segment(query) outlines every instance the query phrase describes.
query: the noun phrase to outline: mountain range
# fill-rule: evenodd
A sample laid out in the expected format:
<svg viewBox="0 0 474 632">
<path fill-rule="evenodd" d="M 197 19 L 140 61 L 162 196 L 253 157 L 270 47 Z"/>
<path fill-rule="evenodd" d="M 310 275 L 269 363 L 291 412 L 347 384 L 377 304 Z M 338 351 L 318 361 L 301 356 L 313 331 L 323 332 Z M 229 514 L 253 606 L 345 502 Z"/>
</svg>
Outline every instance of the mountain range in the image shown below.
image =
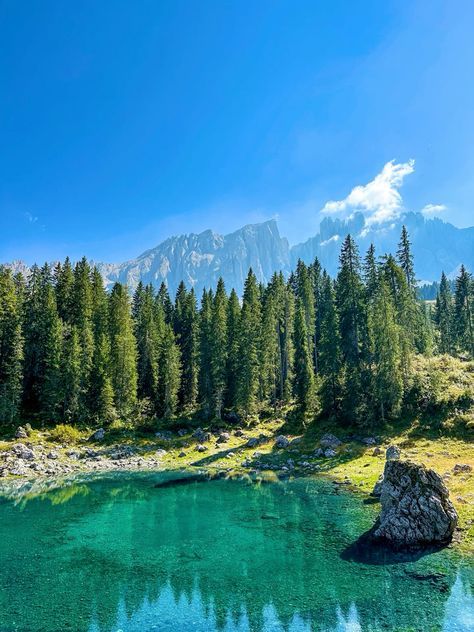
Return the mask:
<svg viewBox="0 0 474 632">
<path fill-rule="evenodd" d="M 122 263 L 96 263 L 109 289 L 116 280 L 125 283 L 133 290 L 141 279 L 144 284 L 151 283 L 157 288 L 164 280 L 172 294 L 182 280 L 199 295 L 204 287 L 214 287 L 219 277 L 223 278 L 228 289 L 233 287 L 241 295 L 248 270 L 251 266 L 259 281 L 267 282 L 275 271 L 282 271 L 286 276 L 295 268 L 298 258 L 309 264 L 317 257 L 323 267 L 332 275 L 336 275 L 341 244 L 348 232 L 354 236 L 362 256 L 372 242 L 378 255 L 396 251 L 402 227 L 406 225 L 412 245 L 417 277 L 423 282 L 437 281 L 444 270 L 450 279 L 455 276 L 462 262 L 470 270 L 474 269 L 474 227 L 459 228 L 438 218 L 427 218 L 420 213 L 407 212 L 391 223 L 370 225 L 362 213 L 356 213 L 346 220 L 326 217 L 321 221 L 319 233 L 304 242 L 290 247 L 287 239 L 281 236 L 275 220 L 249 225 L 227 235 L 221 235 L 209 230 L 203 232 L 170 237 L 154 248 L 147 250 L 136 258 Z M 26 269 L 23 263 L 16 262 L 10 266 L 22 272 Z"/>
</svg>

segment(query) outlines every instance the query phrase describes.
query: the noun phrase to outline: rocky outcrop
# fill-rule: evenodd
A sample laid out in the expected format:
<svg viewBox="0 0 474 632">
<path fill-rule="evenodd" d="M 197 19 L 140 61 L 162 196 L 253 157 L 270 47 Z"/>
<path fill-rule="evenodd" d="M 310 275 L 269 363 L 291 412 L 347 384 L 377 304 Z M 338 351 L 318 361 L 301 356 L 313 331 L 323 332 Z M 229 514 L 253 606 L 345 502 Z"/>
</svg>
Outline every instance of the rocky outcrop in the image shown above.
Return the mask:
<svg viewBox="0 0 474 632">
<path fill-rule="evenodd" d="M 394 459 L 386 461 L 380 498 L 382 508 L 380 517 L 373 534 L 376 539 L 385 541 L 395 548 L 409 548 L 448 543 L 451 539 L 458 520 L 457 514 L 449 498 L 449 492 L 438 474 L 424 466 L 407 461 Z"/>
</svg>

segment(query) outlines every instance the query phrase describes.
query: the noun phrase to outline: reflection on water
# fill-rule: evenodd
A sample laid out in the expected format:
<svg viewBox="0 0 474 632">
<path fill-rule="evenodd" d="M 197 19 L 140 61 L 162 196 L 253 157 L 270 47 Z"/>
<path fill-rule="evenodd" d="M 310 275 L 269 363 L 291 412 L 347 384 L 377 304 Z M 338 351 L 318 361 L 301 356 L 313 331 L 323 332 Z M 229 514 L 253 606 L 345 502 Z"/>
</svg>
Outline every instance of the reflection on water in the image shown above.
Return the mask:
<svg viewBox="0 0 474 632">
<path fill-rule="evenodd" d="M 222 632 L 375 632 L 382 630 L 465 632 L 474 630 L 472 584 L 474 575 L 472 563 L 444 550 L 418 559 L 370 564 L 356 557 L 350 558 L 343 553 L 373 522 L 377 508 L 364 506 L 360 499 L 317 479 L 256 486 L 244 481 L 218 480 L 203 484 L 156 487 L 163 474 L 117 476 L 93 480 L 82 480 L 66 488 L 43 490 L 24 489 L 0 498 L 0 632 L 114 632 L 185 631 Z"/>
</svg>

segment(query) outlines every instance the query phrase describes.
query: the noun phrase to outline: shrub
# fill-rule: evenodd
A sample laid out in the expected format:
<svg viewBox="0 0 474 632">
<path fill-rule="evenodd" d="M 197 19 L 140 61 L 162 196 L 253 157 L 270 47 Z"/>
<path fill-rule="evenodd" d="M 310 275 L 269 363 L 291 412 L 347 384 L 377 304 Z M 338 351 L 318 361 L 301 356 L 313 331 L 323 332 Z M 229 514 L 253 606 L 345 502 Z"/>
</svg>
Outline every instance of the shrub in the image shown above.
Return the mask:
<svg viewBox="0 0 474 632">
<path fill-rule="evenodd" d="M 75 427 L 65 424 L 59 424 L 50 432 L 50 438 L 55 441 L 72 444 L 76 443 L 80 440 L 82 436 L 80 432 Z"/>
</svg>

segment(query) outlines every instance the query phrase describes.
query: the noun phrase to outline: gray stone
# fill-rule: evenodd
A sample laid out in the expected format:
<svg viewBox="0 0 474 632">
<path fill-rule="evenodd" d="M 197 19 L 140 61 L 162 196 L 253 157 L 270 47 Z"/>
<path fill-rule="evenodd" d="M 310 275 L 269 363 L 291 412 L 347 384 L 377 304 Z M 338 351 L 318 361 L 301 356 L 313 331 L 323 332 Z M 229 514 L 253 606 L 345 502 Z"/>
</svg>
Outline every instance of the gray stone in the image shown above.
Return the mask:
<svg viewBox="0 0 474 632">
<path fill-rule="evenodd" d="M 386 459 L 387 461 L 394 460 L 399 460 L 401 456 L 401 451 L 399 447 L 395 445 L 391 445 L 387 448 L 386 453 Z"/>
<path fill-rule="evenodd" d="M 335 451 L 335 450 L 329 448 L 324 451 L 324 457 L 327 458 L 332 458 L 336 456 L 337 454 Z"/>
<path fill-rule="evenodd" d="M 380 497 L 382 490 L 382 486 L 384 477 L 381 473 L 379 477 L 375 484 L 372 492 L 371 495 L 375 497 Z"/>
<path fill-rule="evenodd" d="M 105 431 L 103 428 L 99 428 L 89 437 L 89 441 L 103 441 L 105 437 Z"/>
<path fill-rule="evenodd" d="M 159 431 L 155 433 L 155 437 L 163 441 L 169 441 L 172 439 L 172 435 L 171 431 Z"/>
<path fill-rule="evenodd" d="M 432 470 L 409 461 L 390 460 L 385 463 L 384 475 L 380 497 L 382 509 L 378 525 L 374 533 L 374 537 L 386 541 L 396 548 L 423 546 L 433 544 L 442 544 L 450 541 L 458 520 L 457 512 L 449 499 L 449 493 L 440 476 Z"/>
<path fill-rule="evenodd" d="M 52 450 L 47 454 L 47 458 L 53 460 L 57 460 L 59 457 L 58 451 Z"/>
<path fill-rule="evenodd" d="M 207 451 L 207 447 L 201 444 L 198 444 L 195 449 L 197 450 L 195 451 L 202 452 L 200 453 Z"/>
<path fill-rule="evenodd" d="M 377 447 L 379 446 L 375 447 L 372 453 L 372 456 L 378 456 L 382 454 L 383 454 L 383 450 L 379 447 Z"/>
<path fill-rule="evenodd" d="M 161 457 L 165 456 L 167 453 L 167 451 L 163 449 L 158 449 L 155 454 L 157 455 L 155 456 Z"/>
<path fill-rule="evenodd" d="M 320 445 L 323 449 L 330 448 L 334 449 L 342 444 L 342 441 L 335 436 L 335 435 L 328 433 L 327 433 L 322 436 L 320 441 Z"/>
<path fill-rule="evenodd" d="M 210 441 L 211 437 L 211 433 L 207 432 L 205 432 L 202 428 L 198 428 L 193 434 L 193 438 L 197 439 L 200 444 Z"/>
<path fill-rule="evenodd" d="M 178 456 L 181 457 L 181 458 L 186 456 L 186 453 L 183 451 L 181 451 Z"/>
<path fill-rule="evenodd" d="M 244 437 L 245 435 L 242 429 L 237 429 L 234 431 L 234 435 L 237 437 Z"/>
<path fill-rule="evenodd" d="M 225 443 L 229 441 L 230 437 L 230 434 L 226 432 L 222 432 L 218 437 L 216 443 L 219 444 Z"/>
<path fill-rule="evenodd" d="M 377 444 L 377 441 L 375 437 L 367 437 L 362 439 L 362 443 L 363 443 L 368 446 L 373 446 Z"/>
<path fill-rule="evenodd" d="M 455 464 L 454 468 L 453 469 L 453 473 L 456 475 L 462 473 L 469 473 L 472 471 L 472 467 L 468 464 Z"/>
<path fill-rule="evenodd" d="M 284 449 L 288 447 L 290 443 L 289 439 L 285 436 L 283 435 L 279 435 L 276 439 L 275 443 L 275 447 L 279 449 Z"/>
<path fill-rule="evenodd" d="M 12 449 L 12 452 L 18 457 L 25 460 L 35 460 L 35 454 L 33 450 L 22 443 L 15 444 Z"/>
<path fill-rule="evenodd" d="M 259 438 L 253 437 L 251 437 L 247 442 L 247 447 L 252 448 L 258 446 L 260 442 Z"/>
<path fill-rule="evenodd" d="M 24 439 L 28 437 L 30 435 L 29 434 L 26 429 L 22 426 L 20 426 L 16 429 L 15 434 L 15 438 L 20 439 Z"/>
<path fill-rule="evenodd" d="M 317 448 L 313 453 L 316 458 L 322 458 L 324 455 L 324 450 L 321 448 Z"/>
<path fill-rule="evenodd" d="M 187 430 L 183 428 L 181 429 L 179 429 L 177 434 L 178 434 L 179 437 L 182 437 L 186 435 L 187 434 Z"/>
</svg>

